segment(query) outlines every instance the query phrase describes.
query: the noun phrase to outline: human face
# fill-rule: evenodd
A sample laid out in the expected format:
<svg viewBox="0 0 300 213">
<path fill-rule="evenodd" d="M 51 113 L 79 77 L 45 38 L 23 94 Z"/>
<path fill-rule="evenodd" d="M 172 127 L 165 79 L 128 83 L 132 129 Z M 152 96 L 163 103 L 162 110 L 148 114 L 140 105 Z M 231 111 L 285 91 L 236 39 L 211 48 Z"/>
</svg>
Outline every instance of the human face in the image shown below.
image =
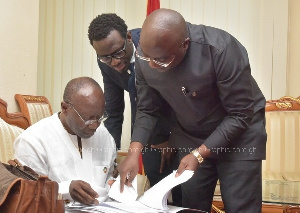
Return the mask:
<svg viewBox="0 0 300 213">
<path fill-rule="evenodd" d="M 97 55 L 97 59 L 104 63 L 110 64 L 112 60 L 112 58 L 119 59 L 120 59 L 126 55 L 126 47 L 127 41 L 126 43 L 127 39 L 127 37 L 126 35 L 125 42 L 123 49 L 120 50 L 110 55 L 106 56 L 101 56 Z"/>
<path fill-rule="evenodd" d="M 62 102 L 62 109 L 64 114 L 66 127 L 69 133 L 74 134 L 82 138 L 89 138 L 93 135 L 100 124 L 100 122 L 104 121 L 106 117 L 104 110 L 104 97 L 102 93 L 102 97 L 98 100 L 96 95 L 87 98 L 73 99 L 74 103 Z"/>
<path fill-rule="evenodd" d="M 144 42 L 144 46 L 141 41 L 141 45 L 137 48 L 136 53 L 136 57 L 142 60 L 148 61 L 150 67 L 162 72 L 170 69 L 177 66 L 182 61 L 189 43 L 190 38 L 186 38 L 183 42 L 181 42 L 179 46 L 175 44 L 171 45 L 165 45 L 166 42 L 156 46 L 153 46 L 150 42 L 150 46 L 148 42 Z M 177 46 L 176 50 L 173 46 Z"/>
<path fill-rule="evenodd" d="M 119 32 L 115 30 L 112 30 L 110 34 L 104 39 L 97 41 L 93 41 L 93 46 L 96 52 L 98 58 L 101 62 L 105 63 L 112 68 L 117 71 L 121 73 L 127 71 L 133 54 L 133 44 L 131 38 L 131 34 L 129 31 L 125 39 L 121 36 Z"/>
<path fill-rule="evenodd" d="M 81 119 L 83 121 L 86 126 L 93 125 L 95 123 L 99 123 L 99 124 L 104 121 L 108 118 L 108 116 L 106 112 L 104 112 L 103 116 L 98 119 L 86 120 L 83 119 L 83 118 L 71 103 L 68 103 L 73 109 Z"/>
</svg>

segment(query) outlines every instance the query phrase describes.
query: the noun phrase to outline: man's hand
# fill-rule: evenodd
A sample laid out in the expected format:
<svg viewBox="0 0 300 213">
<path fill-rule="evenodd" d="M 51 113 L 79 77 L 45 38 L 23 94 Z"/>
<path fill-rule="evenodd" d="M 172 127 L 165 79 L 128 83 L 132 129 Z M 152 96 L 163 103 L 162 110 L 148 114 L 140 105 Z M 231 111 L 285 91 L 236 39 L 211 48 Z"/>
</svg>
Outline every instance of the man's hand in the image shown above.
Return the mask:
<svg viewBox="0 0 300 213">
<path fill-rule="evenodd" d="M 198 167 L 198 161 L 196 157 L 192 154 L 191 153 L 189 154 L 182 158 L 182 159 L 176 173 L 176 177 L 177 177 L 185 170 L 189 170 L 196 171 L 196 170 Z"/>
<path fill-rule="evenodd" d="M 117 168 L 120 175 L 120 192 L 122 193 L 124 189 L 124 184 L 131 186 L 131 184 L 133 180 L 137 174 L 139 169 L 139 156 L 143 147 L 143 146 L 141 143 L 137 142 L 132 142 L 129 148 L 127 157 L 119 164 Z"/>
<path fill-rule="evenodd" d="M 69 188 L 69 192 L 73 200 L 87 205 L 99 204 L 98 200 L 96 198 L 100 196 L 91 188 L 90 184 L 80 180 L 73 180 L 70 185 Z"/>
<path fill-rule="evenodd" d="M 182 159 L 176 173 L 176 177 L 177 177 L 185 170 L 189 170 L 196 171 L 199 165 L 198 159 L 191 153 L 182 158 Z M 198 148 L 198 150 L 199 152 L 204 159 L 210 156 L 211 154 L 209 149 L 203 144 Z"/>
<path fill-rule="evenodd" d="M 151 148 L 160 149 L 161 153 L 161 158 L 160 171 L 158 172 L 163 173 L 164 168 L 165 164 L 170 167 L 172 159 L 176 151 L 169 146 L 169 141 L 167 141 L 160 144 L 155 145 L 151 145 Z"/>
</svg>

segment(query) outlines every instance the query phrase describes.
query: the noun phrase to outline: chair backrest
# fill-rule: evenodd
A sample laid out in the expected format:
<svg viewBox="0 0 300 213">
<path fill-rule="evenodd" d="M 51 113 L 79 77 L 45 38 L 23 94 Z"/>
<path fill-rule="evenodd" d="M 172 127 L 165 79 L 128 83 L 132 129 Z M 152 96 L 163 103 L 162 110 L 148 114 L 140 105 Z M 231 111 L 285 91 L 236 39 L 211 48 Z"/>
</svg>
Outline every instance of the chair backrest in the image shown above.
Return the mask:
<svg viewBox="0 0 300 213">
<path fill-rule="evenodd" d="M 299 153 L 300 149 L 300 97 L 296 98 L 286 96 L 277 100 L 273 100 L 267 101 L 266 106 L 266 128 L 268 136 L 267 142 L 266 159 L 263 163 L 263 175 L 270 176 L 266 179 L 273 179 L 296 180 L 300 181 L 300 157 Z"/>
<path fill-rule="evenodd" d="M 6 123 L 17 126 L 23 129 L 25 129 L 30 125 L 28 120 L 23 113 L 18 112 L 10 113 L 7 112 L 7 102 L 0 98 L 0 116 Z"/>
<path fill-rule="evenodd" d="M 29 126 L 29 122 L 25 116 L 21 113 L 20 112 L 12 113 L 8 113 L 7 110 L 7 104 L 4 100 L 0 99 L 0 161 L 6 163 L 10 160 L 14 158 L 14 153 L 13 144 L 16 137 L 20 134 Z"/>
<path fill-rule="evenodd" d="M 31 125 L 44 118 L 47 117 L 51 116 L 53 114 L 52 111 L 51 106 L 47 98 L 43 96 L 24 95 L 20 94 L 15 94 L 15 98 L 19 104 L 21 111 L 28 119 Z"/>
</svg>

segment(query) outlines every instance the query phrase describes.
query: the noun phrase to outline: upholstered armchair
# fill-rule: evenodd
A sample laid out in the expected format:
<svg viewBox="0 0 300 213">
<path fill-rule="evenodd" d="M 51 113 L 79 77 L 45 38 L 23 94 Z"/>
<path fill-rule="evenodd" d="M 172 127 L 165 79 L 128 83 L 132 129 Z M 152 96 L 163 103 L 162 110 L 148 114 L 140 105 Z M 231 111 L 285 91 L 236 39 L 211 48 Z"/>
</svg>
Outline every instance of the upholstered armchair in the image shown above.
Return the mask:
<svg viewBox="0 0 300 213">
<path fill-rule="evenodd" d="M 0 161 L 5 163 L 9 160 L 14 158 L 14 154 L 13 143 L 16 137 L 23 132 L 23 130 L 27 128 L 29 126 L 29 122 L 25 116 L 21 113 L 18 112 L 14 113 L 8 113 L 7 110 L 7 104 L 4 100 L 0 99 Z"/>
<path fill-rule="evenodd" d="M 300 97 L 296 98 L 286 96 L 276 100 L 271 100 L 267 101 L 265 109 L 266 111 L 266 129 L 267 133 L 266 158 L 262 163 L 262 194 L 264 203 L 262 209 L 262 213 L 285 213 L 300 212 L 300 207 L 298 206 L 300 202 L 300 157 L 299 153 L 300 149 Z M 218 187 L 216 188 L 214 204 L 212 212 L 223 212 L 219 210 L 223 208 L 223 204 L 220 200 L 221 193 Z M 289 205 L 286 203 L 294 203 L 296 206 Z M 214 208 L 219 206 L 219 209 Z"/>
<path fill-rule="evenodd" d="M 52 111 L 51 106 L 47 98 L 43 96 L 24 95 L 20 94 L 16 94 L 15 97 L 20 107 L 22 113 L 26 116 L 29 121 L 31 125 L 43 118 L 51 116 L 53 114 Z"/>
<path fill-rule="evenodd" d="M 263 201 L 277 203 L 291 203 L 300 204 L 300 157 L 299 153 L 300 149 L 300 97 L 296 98 L 286 96 L 276 100 L 271 100 L 266 102 L 266 128 L 268 136 L 267 142 L 266 159 L 263 163 L 262 167 Z M 285 207 L 284 212 L 295 212 L 290 209 Z M 297 212 L 300 212 L 300 208 L 299 206 Z M 297 207 L 293 207 L 294 210 Z"/>
<path fill-rule="evenodd" d="M 273 100 L 267 101 L 266 108 L 266 127 L 268 135 L 267 146 L 267 159 L 263 163 L 263 172 L 265 176 L 271 176 L 275 179 L 294 180 L 293 174 L 299 174 L 298 179 L 296 180 L 300 181 L 300 158 L 299 154 L 300 146 L 300 97 L 296 98 L 286 96 L 277 100 Z"/>
</svg>

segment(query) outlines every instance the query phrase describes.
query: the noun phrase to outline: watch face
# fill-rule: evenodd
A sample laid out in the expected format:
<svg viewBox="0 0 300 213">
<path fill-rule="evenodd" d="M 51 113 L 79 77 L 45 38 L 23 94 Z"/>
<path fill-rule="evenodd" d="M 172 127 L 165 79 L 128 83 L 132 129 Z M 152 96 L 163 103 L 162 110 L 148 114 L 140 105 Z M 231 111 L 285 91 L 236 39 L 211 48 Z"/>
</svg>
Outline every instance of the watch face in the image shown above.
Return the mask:
<svg viewBox="0 0 300 213">
<path fill-rule="evenodd" d="M 203 162 L 203 158 L 199 152 L 198 149 L 194 149 L 192 152 L 192 153 L 197 159 L 199 164 L 201 164 Z"/>
<path fill-rule="evenodd" d="M 202 157 L 201 156 L 197 149 L 193 150 L 192 152 L 196 158 Z"/>
</svg>

